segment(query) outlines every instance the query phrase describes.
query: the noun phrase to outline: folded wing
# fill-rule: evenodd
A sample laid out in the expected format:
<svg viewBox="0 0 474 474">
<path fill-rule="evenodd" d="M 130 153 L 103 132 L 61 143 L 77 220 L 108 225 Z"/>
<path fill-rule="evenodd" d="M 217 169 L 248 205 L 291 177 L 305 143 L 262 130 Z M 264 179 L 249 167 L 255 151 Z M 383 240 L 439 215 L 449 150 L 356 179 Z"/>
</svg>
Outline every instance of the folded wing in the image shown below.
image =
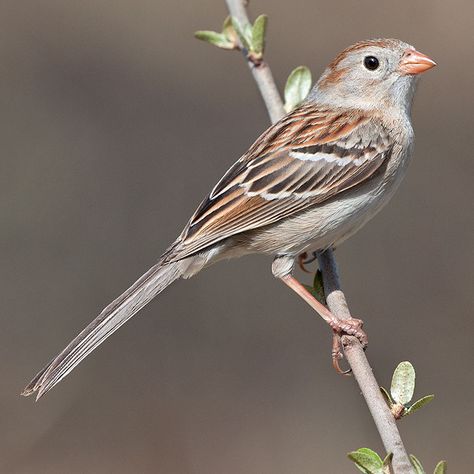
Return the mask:
<svg viewBox="0 0 474 474">
<path fill-rule="evenodd" d="M 302 106 L 267 130 L 254 144 L 245 155 L 232 166 L 196 211 L 167 257 L 172 262 L 199 252 L 210 246 L 231 236 L 274 223 L 288 216 L 316 205 L 366 180 L 374 174 L 390 156 L 393 144 L 389 134 L 382 124 L 358 110 L 339 112 L 307 104 Z"/>
</svg>

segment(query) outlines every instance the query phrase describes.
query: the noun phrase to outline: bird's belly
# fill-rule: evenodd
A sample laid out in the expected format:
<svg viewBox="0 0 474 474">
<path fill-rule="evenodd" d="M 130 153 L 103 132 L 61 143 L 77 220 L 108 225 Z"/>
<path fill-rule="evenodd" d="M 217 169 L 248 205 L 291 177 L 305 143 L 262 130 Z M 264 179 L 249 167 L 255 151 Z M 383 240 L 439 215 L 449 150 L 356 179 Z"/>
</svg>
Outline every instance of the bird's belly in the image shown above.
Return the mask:
<svg viewBox="0 0 474 474">
<path fill-rule="evenodd" d="M 307 218 L 309 222 L 317 222 L 317 226 L 314 229 L 310 241 L 305 244 L 303 242 L 303 248 L 294 247 L 299 254 L 304 251 L 317 250 L 321 250 L 338 245 L 355 233 L 373 217 L 383 206 L 387 201 L 386 196 L 382 195 L 358 195 L 345 200 L 327 204 L 314 212 L 308 212 Z"/>
<path fill-rule="evenodd" d="M 396 186 L 386 186 L 379 182 L 359 187 L 355 190 L 348 190 L 337 198 L 316 206 L 302 213 L 282 221 L 260 232 L 257 239 L 249 241 L 251 249 L 255 251 L 276 254 L 291 254 L 295 255 L 310 250 L 321 250 L 337 245 L 355 233 L 383 207 L 394 193 Z"/>
</svg>

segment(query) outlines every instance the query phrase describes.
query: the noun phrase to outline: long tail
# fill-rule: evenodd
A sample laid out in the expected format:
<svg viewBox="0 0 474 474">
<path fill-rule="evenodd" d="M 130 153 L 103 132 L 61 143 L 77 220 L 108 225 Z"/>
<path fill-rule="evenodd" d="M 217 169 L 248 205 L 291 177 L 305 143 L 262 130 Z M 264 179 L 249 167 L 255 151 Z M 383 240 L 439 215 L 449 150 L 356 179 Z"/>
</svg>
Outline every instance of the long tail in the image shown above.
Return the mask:
<svg viewBox="0 0 474 474">
<path fill-rule="evenodd" d="M 151 268 L 127 290 L 109 305 L 57 356 L 40 371 L 23 391 L 22 396 L 28 396 L 37 392 L 36 401 L 51 389 L 68 374 L 89 354 L 114 332 L 175 280 L 182 276 L 183 272 L 187 266 L 186 262 L 179 261 L 165 264 L 159 263 Z"/>
</svg>

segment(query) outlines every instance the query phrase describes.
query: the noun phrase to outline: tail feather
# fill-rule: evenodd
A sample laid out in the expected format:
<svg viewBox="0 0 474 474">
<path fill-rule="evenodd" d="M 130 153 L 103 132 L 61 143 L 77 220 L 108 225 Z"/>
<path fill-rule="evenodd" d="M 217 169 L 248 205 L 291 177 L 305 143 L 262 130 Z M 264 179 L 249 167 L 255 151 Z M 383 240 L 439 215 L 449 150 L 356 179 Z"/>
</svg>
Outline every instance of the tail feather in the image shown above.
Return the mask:
<svg viewBox="0 0 474 474">
<path fill-rule="evenodd" d="M 187 266 L 183 261 L 164 264 L 160 262 L 151 268 L 127 290 L 109 305 L 57 356 L 41 370 L 23 391 L 21 395 L 28 396 L 37 392 L 36 400 L 46 393 L 68 374 L 89 354 L 114 332 L 175 280 L 182 276 L 183 272 Z"/>
</svg>

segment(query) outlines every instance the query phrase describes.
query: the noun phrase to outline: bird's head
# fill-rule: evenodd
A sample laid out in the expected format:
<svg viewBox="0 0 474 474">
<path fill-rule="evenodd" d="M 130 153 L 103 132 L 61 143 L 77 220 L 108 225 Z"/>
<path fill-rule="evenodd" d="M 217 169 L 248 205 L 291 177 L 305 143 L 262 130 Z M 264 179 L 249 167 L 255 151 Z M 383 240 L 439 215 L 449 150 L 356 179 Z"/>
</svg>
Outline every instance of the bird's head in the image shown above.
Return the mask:
<svg viewBox="0 0 474 474">
<path fill-rule="evenodd" d="M 342 107 L 357 107 L 368 109 L 394 107 L 402 107 L 409 110 L 415 88 L 417 76 L 421 73 L 435 66 L 435 62 L 427 56 L 417 51 L 413 46 L 396 39 L 376 39 L 359 42 L 349 47 L 340 53 L 328 66 L 312 91 L 309 98 L 316 101 Z"/>
</svg>

